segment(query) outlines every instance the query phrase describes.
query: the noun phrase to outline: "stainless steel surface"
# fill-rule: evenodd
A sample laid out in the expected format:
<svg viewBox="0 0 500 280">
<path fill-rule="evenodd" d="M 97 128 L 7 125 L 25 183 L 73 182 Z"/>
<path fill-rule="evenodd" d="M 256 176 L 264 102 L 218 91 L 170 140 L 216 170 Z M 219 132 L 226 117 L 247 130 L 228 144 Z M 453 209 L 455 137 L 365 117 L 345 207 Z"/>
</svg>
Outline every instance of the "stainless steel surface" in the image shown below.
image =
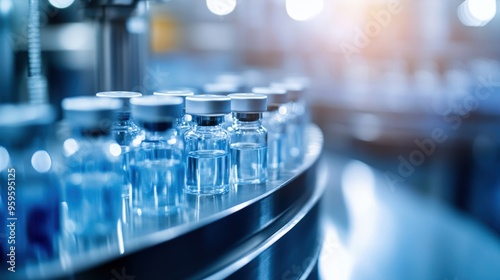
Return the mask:
<svg viewBox="0 0 500 280">
<path fill-rule="evenodd" d="M 267 279 L 287 278 L 297 274 L 301 278 L 314 277 L 315 266 L 321 244 L 318 240 L 319 230 L 319 202 L 326 186 L 325 176 L 327 172 L 319 160 L 323 143 L 322 133 L 317 126 L 310 125 L 306 133 L 309 144 L 304 163 L 295 173 L 286 173 L 277 181 L 257 185 L 235 186 L 228 194 L 217 196 L 187 196 L 187 208 L 176 215 L 149 220 L 133 220 L 134 237 L 126 237 L 123 244 L 107 250 L 97 250 L 66 263 L 63 258 L 56 263 L 46 264 L 18 275 L 22 277 L 34 277 L 84 279 L 111 279 L 114 271 L 126 270 L 126 274 L 141 279 L 155 279 L 161 274 L 170 279 L 202 278 Z"/>
</svg>

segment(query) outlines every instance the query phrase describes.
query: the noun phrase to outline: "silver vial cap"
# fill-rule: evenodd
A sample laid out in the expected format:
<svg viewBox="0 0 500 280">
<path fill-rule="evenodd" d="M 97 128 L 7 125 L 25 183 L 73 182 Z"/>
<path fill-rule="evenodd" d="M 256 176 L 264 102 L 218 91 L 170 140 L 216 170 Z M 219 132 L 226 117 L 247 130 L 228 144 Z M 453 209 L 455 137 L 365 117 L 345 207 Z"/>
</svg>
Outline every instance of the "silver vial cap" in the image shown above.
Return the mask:
<svg viewBox="0 0 500 280">
<path fill-rule="evenodd" d="M 226 96 L 214 95 L 197 95 L 195 96 L 186 97 L 186 113 L 188 114 L 204 116 L 212 116 L 225 115 L 231 113 L 231 98 Z"/>
<path fill-rule="evenodd" d="M 139 92 L 123 91 L 103 91 L 105 92 L 100 92 L 96 93 L 97 97 L 121 99 L 123 102 L 123 106 L 122 110 L 125 111 L 129 111 L 130 109 L 130 99 L 143 96 L 141 95 L 143 94 Z"/>
<path fill-rule="evenodd" d="M 185 99 L 186 97 L 195 95 L 193 90 L 187 89 L 174 89 L 170 90 L 155 91 L 153 94 L 154 95 L 161 96 L 180 97 L 183 99 L 183 107 L 185 107 Z"/>
<path fill-rule="evenodd" d="M 289 99 L 294 101 L 299 99 L 303 96 L 305 88 L 302 84 L 298 83 L 287 82 L 283 83 L 272 83 L 271 86 L 273 88 L 277 88 L 286 90 L 288 94 Z"/>
<path fill-rule="evenodd" d="M 262 94 L 248 93 L 237 93 L 228 95 L 231 99 L 231 112 L 241 112 L 250 113 L 263 112 L 267 111 L 267 96 Z"/>
<path fill-rule="evenodd" d="M 83 96 L 79 97 L 70 97 L 62 100 L 62 106 L 65 119 L 69 121 L 71 125 L 72 125 L 84 128 L 99 128 L 103 126 L 103 122 L 112 122 L 115 118 L 117 111 L 123 108 L 123 103 L 120 99 L 102 98 L 87 96 Z"/>
<path fill-rule="evenodd" d="M 183 103 L 183 99 L 181 97 L 169 96 L 159 96 L 154 95 L 150 96 L 146 96 L 135 98 L 131 100 L 131 106 L 132 116 L 136 119 L 145 122 L 164 122 L 171 121 L 182 116 Z"/>
<path fill-rule="evenodd" d="M 227 95 L 233 93 L 235 93 L 239 91 L 239 86 L 235 84 L 229 83 L 213 83 L 211 84 L 205 84 L 203 87 L 203 93 L 205 94 L 218 95 Z"/>
<path fill-rule="evenodd" d="M 266 87 L 254 87 L 252 90 L 253 93 L 262 94 L 266 95 L 268 97 L 267 102 L 268 106 L 271 105 L 279 105 L 284 104 L 288 102 L 288 98 L 287 91 L 283 89 L 278 88 Z"/>
</svg>

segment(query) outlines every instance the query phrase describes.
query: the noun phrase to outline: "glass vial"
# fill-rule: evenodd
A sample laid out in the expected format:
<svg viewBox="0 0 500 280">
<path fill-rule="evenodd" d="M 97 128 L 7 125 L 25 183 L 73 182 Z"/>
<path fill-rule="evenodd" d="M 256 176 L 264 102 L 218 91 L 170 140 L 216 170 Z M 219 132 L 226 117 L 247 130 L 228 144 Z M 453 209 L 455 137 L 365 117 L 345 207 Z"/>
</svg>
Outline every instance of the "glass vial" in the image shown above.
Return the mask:
<svg viewBox="0 0 500 280">
<path fill-rule="evenodd" d="M 124 171 L 122 167 L 121 156 L 121 146 L 113 139 L 111 122 L 116 118 L 116 112 L 122 108 L 122 100 L 93 97 L 74 97 L 63 99 L 62 106 L 65 119 L 72 128 L 72 135 L 63 142 L 63 151 L 65 158 L 63 175 L 63 198 L 62 207 L 63 241 L 67 253 L 72 255 L 88 251 L 94 248 L 114 248 L 118 246 L 121 233 L 121 202 Z"/>
<path fill-rule="evenodd" d="M 272 83 L 270 87 L 283 89 L 287 91 L 288 95 L 288 102 L 285 106 L 287 113 L 287 143 L 288 149 L 287 160 L 284 166 L 288 169 L 294 169 L 301 166 L 303 161 L 306 148 L 305 141 L 305 133 L 306 127 L 309 121 L 304 96 L 304 88 L 301 84 L 288 82 L 290 83 Z"/>
<path fill-rule="evenodd" d="M 192 127 L 192 116 L 185 113 L 185 98 L 189 96 L 194 96 L 194 91 L 187 89 L 174 89 L 176 90 L 171 90 L 157 91 L 153 93 L 153 95 L 170 97 L 181 97 L 183 100 L 182 113 L 181 117 L 177 119 L 175 126 L 177 130 L 180 137 L 183 137 L 186 131 Z"/>
<path fill-rule="evenodd" d="M 226 115 L 230 113 L 231 109 L 231 105 L 230 98 L 226 96 L 206 95 L 186 97 L 186 113 L 191 114 L 193 118 L 194 125 L 192 129 L 188 130 L 184 136 L 185 145 L 186 167 L 186 185 L 185 189 L 187 193 L 201 195 L 221 194 L 229 191 L 229 178 L 230 172 L 229 159 L 229 151 L 230 139 L 229 134 L 222 126 Z"/>
<path fill-rule="evenodd" d="M 268 132 L 268 168 L 270 173 L 270 177 L 273 181 L 279 179 L 281 171 L 284 169 L 288 153 L 287 148 L 286 132 L 287 120 L 287 112 L 284 106 L 288 100 L 287 93 L 285 90 L 266 87 L 257 87 L 252 90 L 255 93 L 263 94 L 268 97 L 267 104 L 267 112 L 264 113 L 263 118 L 263 123 Z"/>
<path fill-rule="evenodd" d="M 49 126 L 55 119 L 55 112 L 50 105 L 0 105 L 0 112 L 0 183 L 0 220 L 2 224 L 0 231 L 0 267 L 3 273 L 9 273 L 20 268 L 36 269 L 37 265 L 43 262 L 53 260 L 58 257 L 58 239 L 60 231 L 59 211 L 60 189 L 54 170 L 52 153 L 48 151 L 46 142 Z"/>
<path fill-rule="evenodd" d="M 123 107 L 119 110 L 111 128 L 112 134 L 115 140 L 121 147 L 121 161 L 124 172 L 122 194 L 122 220 L 125 224 L 128 223 L 129 216 L 129 212 L 131 205 L 130 196 L 131 190 L 129 160 L 130 153 L 129 148 L 133 139 L 137 137 L 140 132 L 139 128 L 136 124 L 131 116 L 130 107 L 130 99 L 142 96 L 142 94 L 138 92 L 120 91 L 108 91 L 104 92 L 97 92 L 96 97 L 118 99 L 123 102 Z"/>
<path fill-rule="evenodd" d="M 135 139 L 132 145 L 130 166 L 131 170 L 133 213 L 139 216 L 156 216 L 167 215 L 178 212 L 181 206 L 182 189 L 184 181 L 183 148 L 183 142 L 175 128 L 176 120 L 182 116 L 183 100 L 179 97 L 145 96 L 131 100 L 132 114 L 144 131 L 143 135 Z"/>
<path fill-rule="evenodd" d="M 263 95 L 247 93 L 241 93 L 239 94 L 230 94 L 231 102 L 231 109 L 233 116 L 233 121 L 232 128 L 230 132 L 231 140 L 230 148 L 231 156 L 231 181 L 235 184 L 259 184 L 267 181 L 267 130 L 263 127 L 262 120 L 262 115 L 267 109 L 267 96 Z"/>
</svg>

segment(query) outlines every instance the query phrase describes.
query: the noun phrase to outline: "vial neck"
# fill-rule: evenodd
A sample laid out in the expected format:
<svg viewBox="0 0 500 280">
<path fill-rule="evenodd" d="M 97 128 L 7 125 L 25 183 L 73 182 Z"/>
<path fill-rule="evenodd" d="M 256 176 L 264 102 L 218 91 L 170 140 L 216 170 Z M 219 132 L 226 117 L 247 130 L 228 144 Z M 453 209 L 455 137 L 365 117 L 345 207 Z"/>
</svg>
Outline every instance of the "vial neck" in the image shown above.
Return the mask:
<svg viewBox="0 0 500 280">
<path fill-rule="evenodd" d="M 270 105 L 267 107 L 267 111 L 270 112 L 274 112 L 279 110 L 280 106 L 281 105 L 272 104 L 274 105 Z"/>
<path fill-rule="evenodd" d="M 173 122 L 141 122 L 140 125 L 147 133 L 149 132 L 154 133 L 156 132 L 161 133 L 173 128 L 174 126 Z"/>
<path fill-rule="evenodd" d="M 111 130 L 108 128 L 78 128 L 77 131 L 77 135 L 78 133 L 81 137 L 88 138 L 102 138 L 111 137 Z"/>
<path fill-rule="evenodd" d="M 233 113 L 233 117 L 235 121 L 244 122 L 257 122 L 262 119 L 262 113 Z"/>
<path fill-rule="evenodd" d="M 202 127 L 217 126 L 223 123 L 225 119 L 223 115 L 221 116 L 193 116 L 194 123 L 198 126 Z"/>
<path fill-rule="evenodd" d="M 121 111 L 123 112 L 119 112 L 118 115 L 117 120 L 118 118 L 118 122 L 128 122 L 131 118 L 131 113 L 127 111 Z"/>
</svg>

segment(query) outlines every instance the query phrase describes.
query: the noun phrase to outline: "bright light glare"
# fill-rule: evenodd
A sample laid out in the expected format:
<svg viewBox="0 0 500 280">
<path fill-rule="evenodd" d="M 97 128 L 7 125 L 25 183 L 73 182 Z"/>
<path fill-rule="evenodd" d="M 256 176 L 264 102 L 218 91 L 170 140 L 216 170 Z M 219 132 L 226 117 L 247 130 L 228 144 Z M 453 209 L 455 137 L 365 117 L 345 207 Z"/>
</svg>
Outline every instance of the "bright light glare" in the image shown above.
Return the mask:
<svg viewBox="0 0 500 280">
<path fill-rule="evenodd" d="M 467 0 L 467 6 L 472 16 L 482 21 L 489 21 L 495 16 L 496 12 L 496 0 Z"/>
<path fill-rule="evenodd" d="M 72 3 L 73 5 L 74 0 L 49 0 L 49 3 L 56 8 L 63 9 L 69 7 Z"/>
<path fill-rule="evenodd" d="M 0 12 L 5 13 L 5 14 L 9 12 L 10 11 L 12 7 L 12 3 L 11 0 L 0 0 Z"/>
<path fill-rule="evenodd" d="M 109 151 L 112 156 L 117 157 L 121 154 L 121 149 L 120 145 L 116 144 L 118 143 L 114 143 L 109 146 Z"/>
<path fill-rule="evenodd" d="M 61 28 L 57 38 L 59 44 L 63 49 L 70 50 L 78 50 L 85 49 L 91 42 L 89 38 L 91 38 L 94 36 L 94 32 L 91 26 L 87 24 L 83 23 L 69 23 L 71 24 L 66 24 Z"/>
<path fill-rule="evenodd" d="M 41 173 L 45 173 L 49 171 L 51 167 L 52 162 L 50 156 L 46 151 L 41 150 L 34 153 L 31 159 L 31 163 L 33 167 L 37 172 Z"/>
<path fill-rule="evenodd" d="M 68 157 L 74 154 L 79 149 L 79 145 L 77 141 L 75 139 L 70 138 L 66 140 L 65 140 L 63 144 L 64 154 Z"/>
<path fill-rule="evenodd" d="M 286 0 L 286 6 L 287 14 L 293 19 L 299 21 L 304 21 L 309 20 L 313 18 L 322 12 L 324 5 L 324 0 Z"/>
<path fill-rule="evenodd" d="M 496 13 L 496 0 L 467 0 L 458 7 L 458 16 L 460 20 L 464 25 L 469 26 L 484 26 L 495 17 Z"/>
<path fill-rule="evenodd" d="M 227 15 L 234 11 L 234 8 L 235 10 L 237 4 L 236 0 L 207 0 L 206 3 L 209 10 L 213 13 L 220 16 Z"/>
<path fill-rule="evenodd" d="M 5 148 L 0 146 L 0 171 L 2 171 L 6 169 L 9 163 L 10 159 L 9 153 L 8 152 Z"/>
</svg>

